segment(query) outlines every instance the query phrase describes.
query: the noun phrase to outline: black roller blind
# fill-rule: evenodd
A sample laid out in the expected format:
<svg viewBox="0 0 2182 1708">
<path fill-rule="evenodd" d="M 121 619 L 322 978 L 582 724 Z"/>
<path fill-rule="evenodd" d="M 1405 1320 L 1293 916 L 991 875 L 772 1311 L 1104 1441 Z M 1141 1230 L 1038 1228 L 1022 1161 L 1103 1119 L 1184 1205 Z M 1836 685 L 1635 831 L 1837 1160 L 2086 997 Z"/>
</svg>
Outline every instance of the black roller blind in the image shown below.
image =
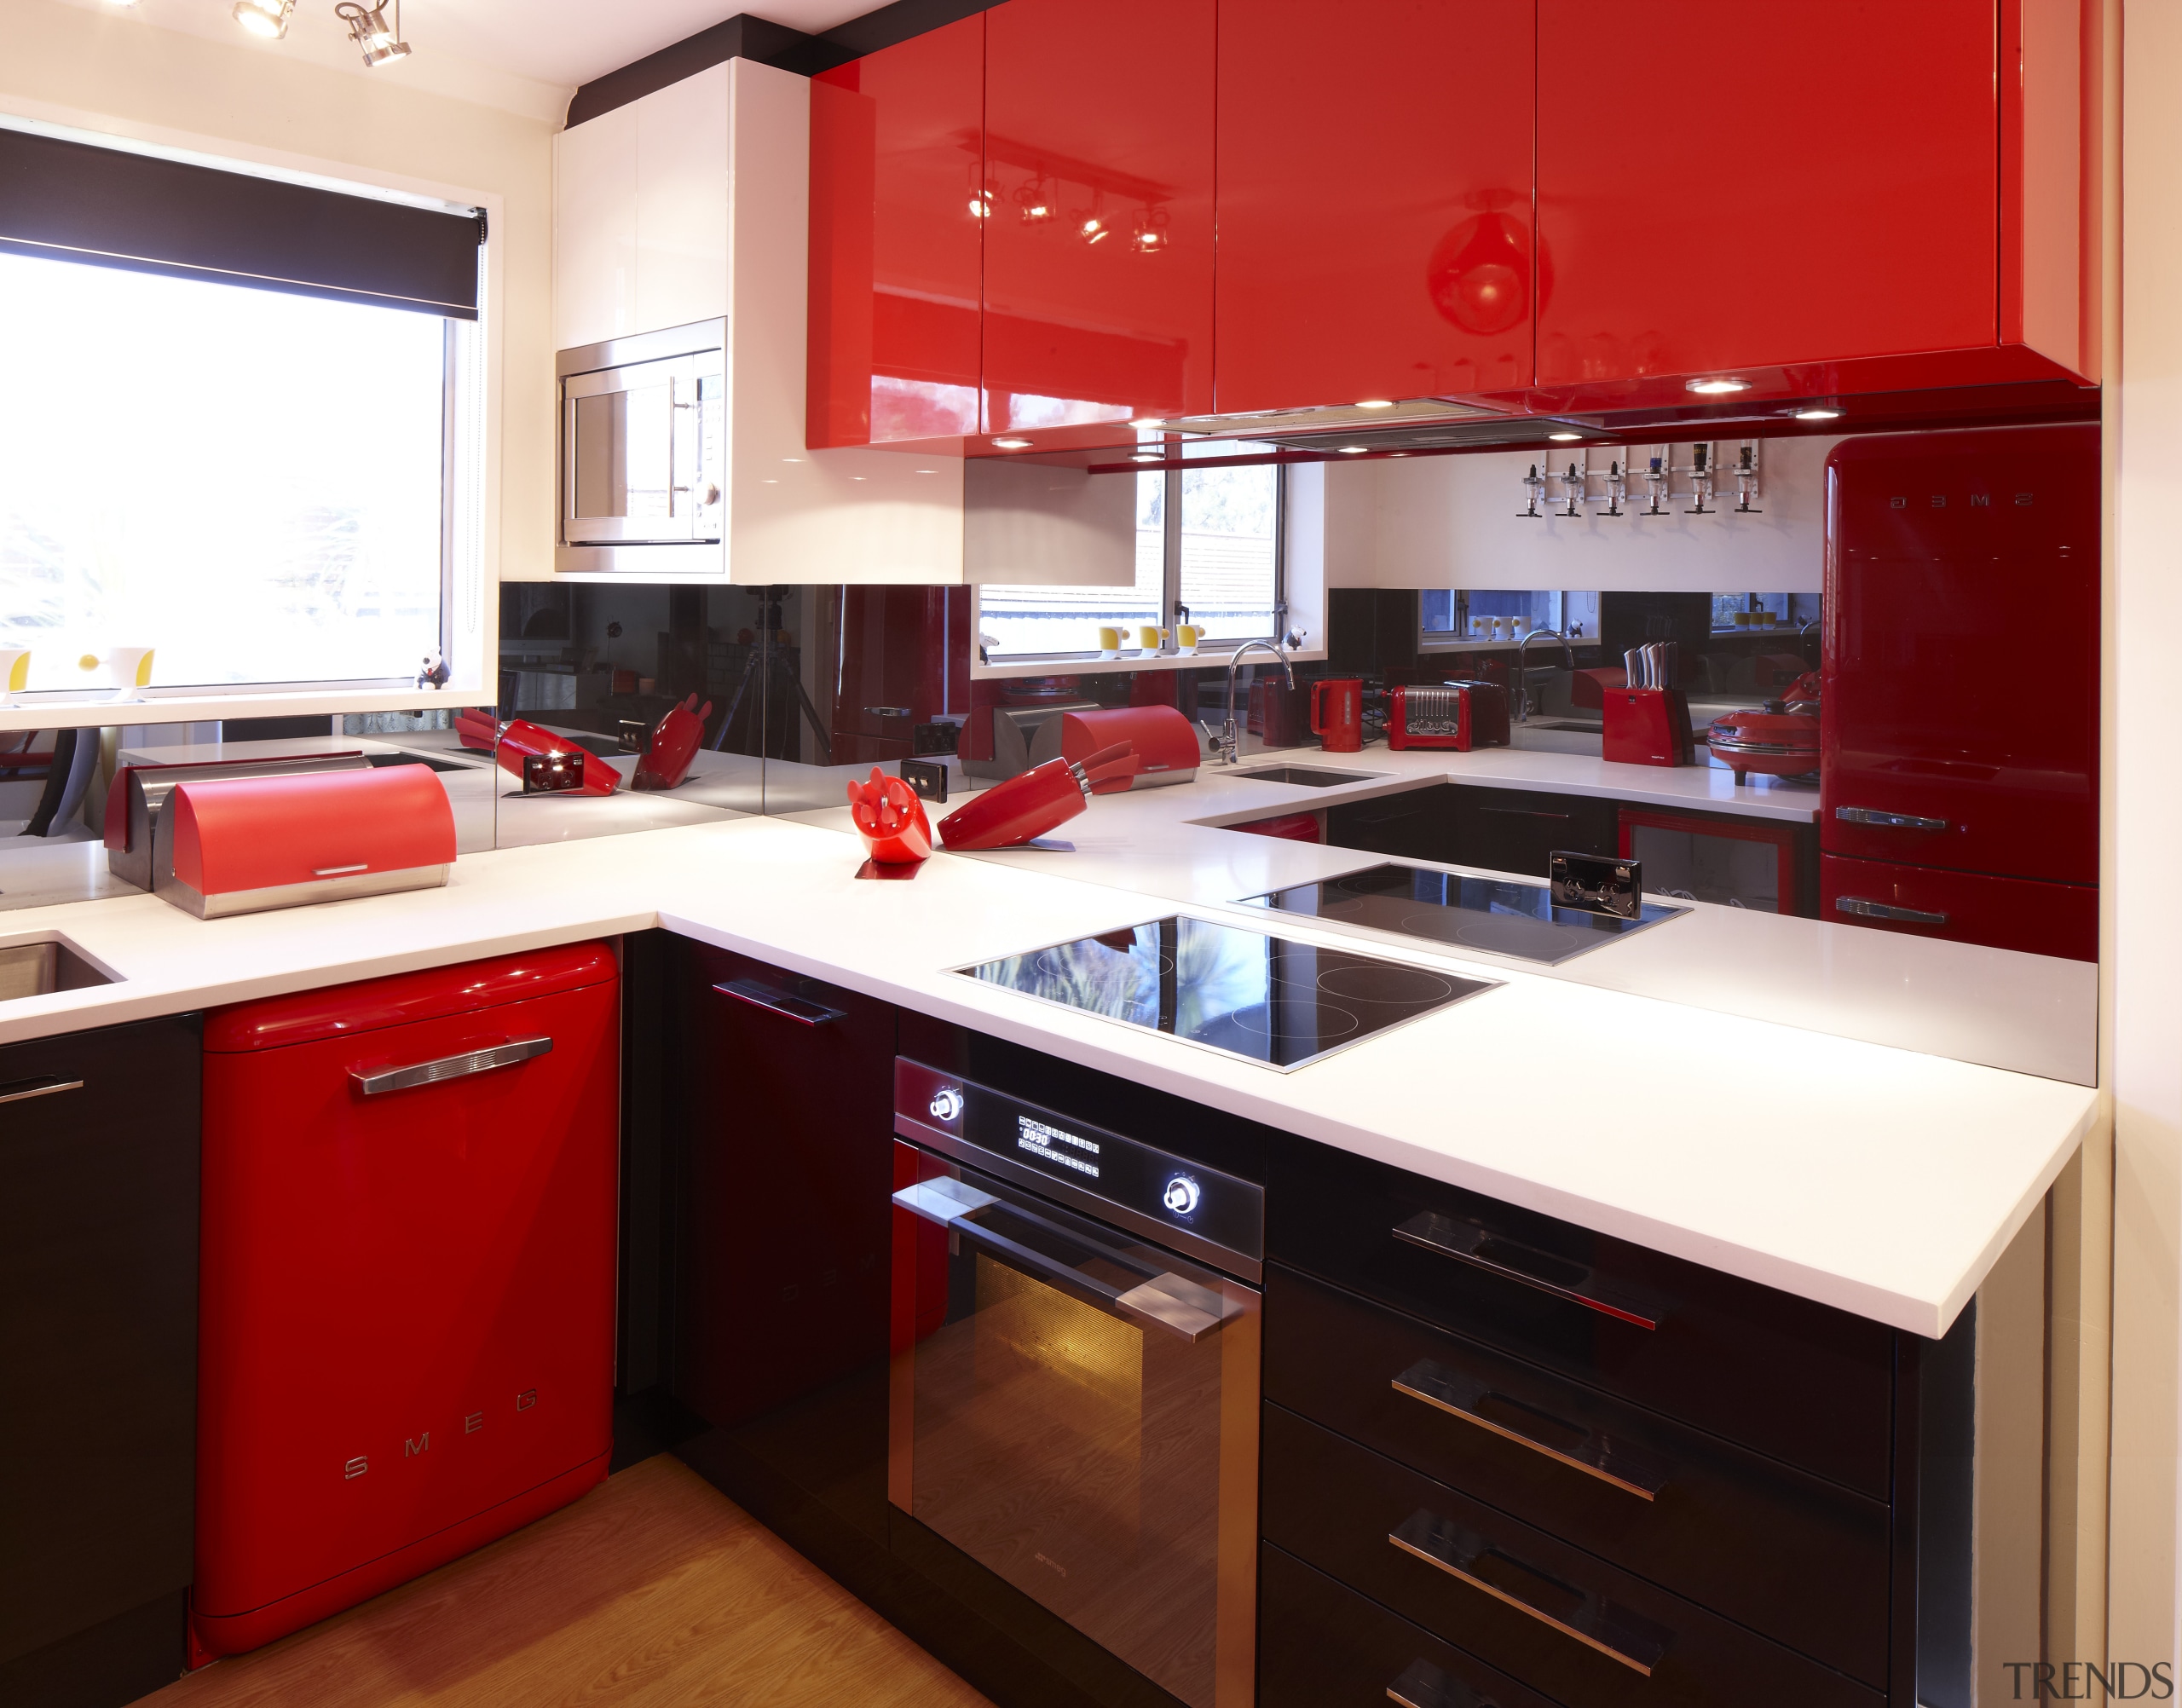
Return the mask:
<svg viewBox="0 0 2182 1708">
<path fill-rule="evenodd" d="M 484 236 L 483 216 L 442 211 L 0 128 L 0 251 L 475 320 L 477 316 L 478 251 Z"/>
</svg>

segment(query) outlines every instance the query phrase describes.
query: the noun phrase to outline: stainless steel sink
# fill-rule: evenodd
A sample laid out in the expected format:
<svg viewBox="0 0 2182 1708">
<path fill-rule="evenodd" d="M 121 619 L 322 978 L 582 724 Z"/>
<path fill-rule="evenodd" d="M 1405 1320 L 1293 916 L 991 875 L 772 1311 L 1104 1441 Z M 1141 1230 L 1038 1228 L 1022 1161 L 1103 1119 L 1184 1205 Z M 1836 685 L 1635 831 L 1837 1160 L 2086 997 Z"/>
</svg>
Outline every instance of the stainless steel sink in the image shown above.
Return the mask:
<svg viewBox="0 0 2182 1708">
<path fill-rule="evenodd" d="M 1311 788 L 1331 788 L 1354 782 L 1378 780 L 1388 774 L 1342 771 L 1290 765 L 1276 765 L 1214 771 L 1211 775 L 1240 780 L 1258 780 Z"/>
<path fill-rule="evenodd" d="M 1516 726 L 1558 732 L 1570 732 L 1603 735 L 1603 721 L 1564 718 L 1550 720 L 1534 720 L 1531 724 Z"/>
<path fill-rule="evenodd" d="M 84 956 L 65 940 L 51 936 L 0 944 L 0 1001 L 117 983 L 119 978 Z"/>
</svg>

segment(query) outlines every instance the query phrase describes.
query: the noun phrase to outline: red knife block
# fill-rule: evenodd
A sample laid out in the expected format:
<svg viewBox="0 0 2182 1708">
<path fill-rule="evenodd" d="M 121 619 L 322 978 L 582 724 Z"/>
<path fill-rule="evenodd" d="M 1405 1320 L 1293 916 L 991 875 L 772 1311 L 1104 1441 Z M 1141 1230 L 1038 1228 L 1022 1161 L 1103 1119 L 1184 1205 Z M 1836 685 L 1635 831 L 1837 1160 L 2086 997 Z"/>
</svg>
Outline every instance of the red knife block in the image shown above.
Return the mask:
<svg viewBox="0 0 2182 1708">
<path fill-rule="evenodd" d="M 1614 687 L 1603 691 L 1603 758 L 1608 762 L 1668 766 L 1691 765 L 1694 762 L 1694 741 L 1687 697 L 1679 689 L 1637 689 Z"/>
</svg>

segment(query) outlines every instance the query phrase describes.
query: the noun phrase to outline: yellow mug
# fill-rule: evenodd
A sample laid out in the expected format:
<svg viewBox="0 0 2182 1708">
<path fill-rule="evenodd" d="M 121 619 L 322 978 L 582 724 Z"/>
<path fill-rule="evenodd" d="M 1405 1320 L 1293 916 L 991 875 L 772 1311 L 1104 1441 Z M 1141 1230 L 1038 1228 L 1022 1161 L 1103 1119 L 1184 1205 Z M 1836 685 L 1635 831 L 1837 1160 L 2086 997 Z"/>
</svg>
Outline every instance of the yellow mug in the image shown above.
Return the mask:
<svg viewBox="0 0 2182 1708">
<path fill-rule="evenodd" d="M 1178 651 L 1186 655 L 1196 653 L 1204 632 L 1200 626 L 1185 624 L 1178 626 L 1175 632 Z"/>
<path fill-rule="evenodd" d="M 113 690 L 110 697 L 117 701 L 129 701 L 137 690 L 149 685 L 153 670 L 154 648 L 120 647 L 111 649 L 105 661 L 87 654 L 78 660 L 79 667 L 87 672 L 99 669 L 102 664 L 110 675 Z"/>
<path fill-rule="evenodd" d="M 10 697 L 23 691 L 26 685 L 32 655 L 29 649 L 0 648 L 0 694 Z"/>
<path fill-rule="evenodd" d="M 1121 627 L 1111 626 L 1100 626 L 1097 630 L 1099 650 L 1103 659 L 1118 659 L 1125 634 Z"/>
<path fill-rule="evenodd" d="M 1164 640 L 1166 633 L 1162 628 L 1151 626 L 1141 626 L 1137 630 L 1138 646 L 1140 652 L 1148 654 L 1158 652 Z"/>
</svg>

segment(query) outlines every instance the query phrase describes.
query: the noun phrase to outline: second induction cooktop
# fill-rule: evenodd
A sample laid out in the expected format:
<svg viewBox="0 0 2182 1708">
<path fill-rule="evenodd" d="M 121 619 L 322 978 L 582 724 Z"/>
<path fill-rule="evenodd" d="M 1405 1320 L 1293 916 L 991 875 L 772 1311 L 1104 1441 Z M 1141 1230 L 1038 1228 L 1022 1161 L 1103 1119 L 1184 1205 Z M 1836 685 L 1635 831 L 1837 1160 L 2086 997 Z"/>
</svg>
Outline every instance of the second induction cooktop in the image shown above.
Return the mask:
<svg viewBox="0 0 2182 1708">
<path fill-rule="evenodd" d="M 1232 1054 L 1284 1072 L 1493 987 L 1494 982 L 1311 944 L 1189 916 L 1175 915 L 957 970 L 967 977 Z"/>
<path fill-rule="evenodd" d="M 1642 903 L 1640 918 L 1628 919 L 1555 905 L 1545 886 L 1465 875 L 1389 862 L 1345 875 L 1248 898 L 1246 904 L 1551 966 L 1688 910 Z"/>
</svg>

